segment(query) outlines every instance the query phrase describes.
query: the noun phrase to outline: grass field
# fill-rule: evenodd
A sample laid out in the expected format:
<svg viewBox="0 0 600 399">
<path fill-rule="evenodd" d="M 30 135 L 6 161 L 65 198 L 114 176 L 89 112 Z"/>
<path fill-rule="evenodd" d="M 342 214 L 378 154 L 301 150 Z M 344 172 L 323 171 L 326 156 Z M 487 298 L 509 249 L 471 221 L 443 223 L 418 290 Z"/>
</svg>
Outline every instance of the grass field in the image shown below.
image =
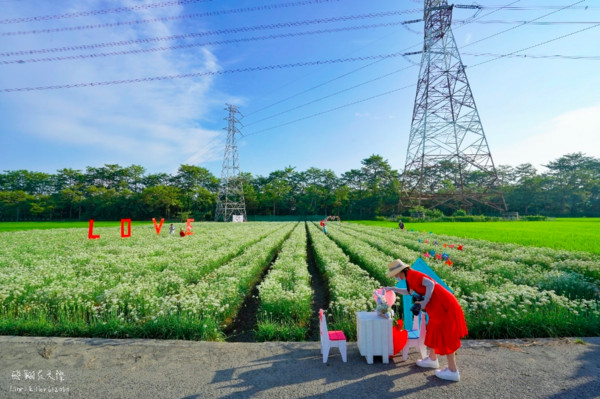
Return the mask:
<svg viewBox="0 0 600 399">
<path fill-rule="evenodd" d="M 590 252 L 549 249 L 446 235 L 425 224 L 408 225 L 409 231 L 352 223 L 329 223 L 326 235 L 317 223 L 194 223 L 193 236 L 171 236 L 165 226 L 158 236 L 152 223 L 141 221 L 133 228 L 131 237 L 121 238 L 119 222 L 109 222 L 106 227 L 94 226 L 101 239 L 89 240 L 86 222 L 75 227 L 33 231 L 39 224 L 25 223 L 29 230 L 0 232 L 0 335 L 83 336 L 114 338 L 148 338 L 222 340 L 237 335 L 237 320 L 253 319 L 259 323 L 256 338 L 263 340 L 305 340 L 311 324 L 318 319 L 316 309 L 326 309 L 331 329 L 343 330 L 350 341 L 356 338 L 356 311 L 374 310 L 373 290 L 394 284 L 394 280 L 385 276 L 390 259 L 399 258 L 411 263 L 421 257 L 452 288 L 465 312 L 470 338 L 500 338 L 590 336 L 600 334 L 600 256 Z M 542 226 L 596 226 L 596 221 L 489 223 L 491 227 L 537 226 L 529 235 L 546 237 Z M 475 227 L 475 223 L 448 223 L 434 225 L 448 228 Z M 598 234 L 594 232 L 582 238 L 592 244 Z M 308 283 L 318 276 L 324 283 L 313 287 Z M 257 302 L 259 315 L 246 304 Z M 322 298 L 319 307 L 312 308 L 313 299 Z M 564 227 L 562 241 L 572 240 Z M 54 227 L 67 227 L 59 222 Z"/>
<path fill-rule="evenodd" d="M 574 251 L 581 251 L 600 254 L 600 218 L 580 218 L 576 219 L 567 218 L 545 221 L 518 221 L 496 222 L 469 222 L 459 223 L 437 222 L 407 223 L 405 228 L 408 230 L 432 232 L 436 234 L 442 234 L 460 237 L 465 237 L 503 243 L 513 243 L 527 246 L 544 247 Z M 372 221 L 357 221 L 356 223 L 368 225 L 393 228 L 397 229 L 398 225 L 394 222 Z"/>
</svg>

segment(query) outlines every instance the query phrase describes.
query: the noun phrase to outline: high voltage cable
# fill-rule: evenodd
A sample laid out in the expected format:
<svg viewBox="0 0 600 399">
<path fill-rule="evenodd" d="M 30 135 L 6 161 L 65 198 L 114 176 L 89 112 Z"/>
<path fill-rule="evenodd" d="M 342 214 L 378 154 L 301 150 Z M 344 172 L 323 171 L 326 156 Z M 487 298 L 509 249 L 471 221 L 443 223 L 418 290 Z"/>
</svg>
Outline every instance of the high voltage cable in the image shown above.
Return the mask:
<svg viewBox="0 0 600 399">
<path fill-rule="evenodd" d="M 288 97 L 278 101 L 278 102 L 272 104 L 259 109 L 246 115 L 246 117 L 250 116 L 263 110 L 267 109 L 284 102 L 290 99 L 323 86 L 336 80 L 338 80 L 351 74 L 368 67 L 374 64 L 383 61 L 381 60 L 377 60 L 348 72 L 344 74 L 338 76 L 332 79 L 312 87 Z"/>
<path fill-rule="evenodd" d="M 507 8 L 521 1 L 519 0 L 515 0 L 508 4 L 503 6 L 499 6 L 494 9 L 494 11 L 492 11 L 486 14 L 484 14 L 478 17 L 472 17 L 466 20 L 464 20 L 465 22 L 459 26 L 454 29 L 459 29 L 464 26 L 469 24 L 480 20 L 483 18 L 493 14 L 497 12 L 502 11 Z"/>
<path fill-rule="evenodd" d="M 383 58 L 382 59 L 378 59 L 370 63 L 364 65 L 348 72 L 321 83 L 282 99 L 276 102 L 258 109 L 256 111 L 246 114 L 246 117 L 250 116 L 264 110 L 280 104 L 288 100 L 313 90 L 326 85 L 334 81 L 338 80 L 375 64 L 387 60 Z M 411 63 L 413 62 L 406 56 L 411 54 L 402 52 L 401 51 L 401 56 L 407 61 Z M 252 122 L 251 124 L 258 123 L 256 122 Z M 411 68 L 411 66 L 403 69 Z M 269 117 L 263 119 L 271 119 Z M 373 80 L 377 80 L 377 78 Z"/>
<path fill-rule="evenodd" d="M 483 24 L 517 24 L 524 25 L 522 24 L 535 25 L 556 25 L 577 24 L 595 24 L 600 23 L 600 21 L 562 21 L 540 22 L 513 21 L 493 20 L 489 20 L 487 21 L 474 21 L 474 23 Z M 469 20 L 457 20 L 452 22 L 460 23 L 464 23 Z"/>
<path fill-rule="evenodd" d="M 177 16 L 162 17 L 156 18 L 111 23 L 84 25 L 77 26 L 24 31 L 2 32 L 0 36 L 7 36 L 37 34 L 54 33 L 69 31 L 74 31 L 107 28 L 141 24 L 208 17 L 249 12 L 260 11 L 331 2 L 341 0 L 308 0 L 276 4 L 272 4 L 227 10 L 221 10 Z M 50 16 L 29 17 L 14 19 L 0 20 L 0 24 L 6 24 L 22 22 L 30 22 L 81 16 L 86 16 L 104 14 L 148 8 L 157 8 L 162 6 L 154 4 L 129 7 L 125 7 L 109 10 L 100 10 Z M 555 9 L 560 7 L 558 6 L 519 7 L 500 6 L 480 6 L 479 9 L 491 9 L 518 10 Z M 191 0 L 186 2 L 178 1 L 163 3 L 159 3 L 163 6 L 176 5 L 187 3 L 213 1 L 211 0 Z M 414 13 L 424 11 L 421 9 L 404 10 L 404 14 Z M 581 8 L 585 9 L 590 8 L 597 8 L 593 6 L 588 6 L 584 7 L 573 7 L 573 9 Z M 492 23 L 511 23 L 498 21 Z"/>
<path fill-rule="evenodd" d="M 509 6 L 507 7 L 503 7 L 504 9 L 514 11 L 527 11 L 543 9 L 562 9 L 563 6 L 523 6 L 519 7 L 515 6 L 513 7 Z M 576 7 L 572 7 L 572 9 L 581 9 L 586 10 L 589 8 L 598 8 L 598 6 L 578 6 Z M 495 6 L 480 6 L 477 8 L 484 9 L 492 9 L 497 7 Z"/>
<path fill-rule="evenodd" d="M 300 118 L 291 121 L 244 135 L 246 136 L 250 136 L 271 130 L 314 117 L 343 108 L 370 100 L 376 98 L 384 96 L 407 88 L 416 86 L 416 83 L 408 86 L 378 94 L 364 99 L 359 100 L 317 113 Z M 568 34 L 562 35 L 556 38 L 546 41 L 506 54 L 500 55 L 493 59 L 489 60 L 470 66 L 469 69 L 494 61 L 498 60 L 505 57 L 512 56 L 513 54 L 528 50 L 576 34 L 600 26 L 600 24 L 594 26 L 585 28 Z"/>
<path fill-rule="evenodd" d="M 344 59 L 320 61 L 316 61 L 305 63 L 288 64 L 258 67 L 242 68 L 231 70 L 190 74 L 174 75 L 166 77 L 159 77 L 135 79 L 119 81 L 107 82 L 85 83 L 81 84 L 18 89 L 2 89 L 1 92 L 41 90 L 76 87 L 129 83 L 180 78 L 215 74 L 221 74 L 283 68 L 301 66 L 325 64 L 358 60 L 374 59 L 367 57 L 358 57 L 351 59 Z M 407 88 L 417 86 L 414 84 L 393 90 L 327 110 L 272 127 L 248 134 L 252 135 L 256 134 L 317 116 L 343 108 L 403 90 Z M 511 57 L 520 52 L 536 47 L 597 27 L 599 25 L 595 25 L 590 27 L 543 42 L 508 54 L 494 55 L 496 58 L 471 66 L 471 68 L 506 57 Z M 479 42 L 486 39 L 506 32 L 507 30 L 477 41 Z M 557 12 L 569 8 L 574 8 L 573 6 L 561 7 Z M 395 53 L 394 57 L 404 55 L 400 53 Z M 465 55 L 474 55 L 479 56 L 479 54 L 473 54 L 465 53 Z M 557 55 L 544 57 L 559 57 Z M 589 57 L 587 58 L 594 59 L 599 57 Z M 532 59 L 536 56 L 528 56 Z M 517 55 L 519 56 L 528 57 L 525 55 Z M 385 57 L 390 59 L 391 56 Z M 576 58 L 581 60 L 581 57 Z M 568 56 L 561 56 L 565 58 Z M 582 3 L 580 2 L 574 4 Z"/>
<path fill-rule="evenodd" d="M 35 54 L 60 52 L 112 47 L 155 42 L 185 39 L 216 35 L 265 30 L 285 28 L 317 24 L 372 18 L 378 18 L 384 16 L 398 15 L 400 12 L 395 11 L 385 12 L 325 18 L 309 20 L 251 26 L 236 28 L 191 33 L 176 35 L 128 40 L 124 41 L 100 43 L 84 45 L 59 47 L 55 48 L 32 50 L 16 51 L 0 53 L 2 57 Z M 413 21 L 403 21 L 403 23 L 410 23 Z"/>
<path fill-rule="evenodd" d="M 220 45 L 274 39 L 286 38 L 319 34 L 343 32 L 348 31 L 395 26 L 407 23 L 399 20 L 399 22 L 392 22 L 376 24 L 324 29 L 311 31 L 297 32 L 259 36 L 235 39 L 229 39 L 209 42 L 185 44 L 173 46 L 144 49 L 125 50 L 114 52 L 85 54 L 57 57 L 12 60 L 8 61 L 0 61 L 0 65 L 17 64 L 43 62 L 73 60 L 77 60 L 114 56 L 149 53 L 163 51 L 176 50 L 214 45 Z"/>
<path fill-rule="evenodd" d="M 338 91 L 328 95 L 311 101 L 278 113 L 253 122 L 248 124 L 245 124 L 244 127 L 247 127 L 275 117 L 280 115 L 312 104 L 334 96 L 351 90 L 365 85 L 384 78 L 408 69 L 412 67 L 408 66 L 410 67 L 405 67 L 375 78 L 361 83 Z"/>
<path fill-rule="evenodd" d="M 567 9 L 572 8 L 577 4 L 585 2 L 587 0 L 581 0 L 576 2 L 569 5 L 563 7 L 555 11 L 545 14 L 541 16 L 525 22 L 521 24 L 507 29 L 496 33 L 486 37 L 467 44 L 462 48 L 470 46 L 490 38 L 495 37 L 510 31 L 526 25 L 551 15 Z"/>
<path fill-rule="evenodd" d="M 561 59 L 576 60 L 600 60 L 600 56 L 574 56 L 554 54 L 545 55 L 537 54 L 517 54 L 511 53 L 507 54 L 485 53 L 461 53 L 464 55 L 480 57 L 484 56 L 491 57 L 502 58 L 506 57 L 515 58 L 546 59 L 551 58 Z"/>
<path fill-rule="evenodd" d="M 0 36 L 7 36 L 50 33 L 55 33 L 69 31 L 74 31 L 115 27 L 169 21 L 201 18 L 222 15 L 237 14 L 241 13 L 268 10 L 323 3 L 338 1 L 341 0 L 308 0 L 301 1 L 249 7 L 227 10 L 212 11 L 185 15 L 154 18 L 139 20 L 78 26 L 24 31 L 5 32 L 0 34 Z"/>
<path fill-rule="evenodd" d="M 213 75 L 240 72 L 244 72 L 261 70 L 286 68 L 291 67 L 315 65 L 322 65 L 335 63 L 339 62 L 356 61 L 371 59 L 383 59 L 398 56 L 404 56 L 404 53 L 394 53 L 393 55 L 364 57 L 358 57 L 343 59 L 310 62 L 290 64 L 284 64 L 258 67 L 240 68 L 230 70 L 211 72 L 204 72 L 196 73 L 154 77 L 100 82 L 80 83 L 74 84 L 47 86 L 11 89 L 1 89 L 0 92 L 28 91 L 39 90 L 59 89 L 66 88 L 114 85 L 119 84 L 145 82 L 199 76 Z"/>
<path fill-rule="evenodd" d="M 365 65 L 339 76 L 300 92 L 293 95 L 287 97 L 269 105 L 262 107 L 255 111 L 246 115 L 248 116 L 252 115 L 282 103 L 300 95 L 304 94 L 317 88 L 321 87 L 334 81 L 344 77 L 380 62 L 384 60 L 378 60 Z M 488 16 L 502 10 L 505 7 L 509 7 L 516 3 L 520 2 L 520 0 L 516 0 L 504 6 L 497 7 L 495 10 L 480 16 L 471 20 L 472 21 L 476 21 L 480 19 Z M 422 42 L 403 49 L 402 51 L 405 52 L 417 46 L 422 46 Z M 458 27 L 458 29 L 470 23 L 471 22 L 466 22 Z M 405 53 L 402 55 L 405 59 L 409 60 Z"/>
<path fill-rule="evenodd" d="M 313 114 L 291 121 L 275 126 L 247 134 L 244 134 L 245 137 L 254 135 L 281 127 L 318 116 L 341 109 L 347 107 L 364 102 L 380 97 L 394 93 L 408 88 L 416 86 L 416 84 L 412 84 L 407 86 L 406 86 L 375 95 L 364 99 L 359 100 L 346 104 L 330 109 Z"/>
<path fill-rule="evenodd" d="M 180 0 L 176 1 L 169 1 L 160 3 L 144 4 L 127 7 L 121 7 L 110 9 L 106 9 L 92 10 L 70 13 L 51 15 L 30 17 L 14 18 L 0 20 L 0 24 L 8 24 L 28 22 L 33 22 L 54 20 L 78 17 L 87 16 L 112 14 L 140 10 L 188 4 L 211 1 L 213 0 Z"/>
<path fill-rule="evenodd" d="M 242 72 L 254 70 L 274 69 L 276 68 L 262 67 L 255 67 L 251 68 L 241 68 L 224 72 L 206 72 L 191 74 L 183 74 L 167 76 L 132 79 L 114 81 L 96 82 L 82 83 L 62 85 L 45 86 L 11 89 L 0 89 L 0 92 L 28 91 L 57 89 L 81 87 L 101 86 L 121 84 L 132 83 L 138 83 L 152 81 L 164 80 L 207 75 L 214 74 L 221 74 L 235 72 Z M 376 61 L 374 62 L 379 62 L 387 57 L 375 57 Z M 310 65 L 306 64 L 298 63 L 296 66 Z M 405 53 L 396 53 L 401 56 L 405 56 Z M 329 62 L 321 63 L 321 65 L 328 64 Z M 356 69 L 359 70 L 367 66 Z M 375 63 L 371 63 L 366 66 L 374 64 Z M 518 0 L 510 4 L 518 2 Z M 487 14 L 489 15 L 497 11 Z M 335 77 L 332 81 L 337 79 Z"/>
<path fill-rule="evenodd" d="M 190 14 L 177 16 L 161 17 L 148 19 L 98 24 L 92 24 L 69 27 L 42 29 L 24 31 L 2 32 L 0 36 L 8 36 L 51 33 L 107 28 L 140 24 L 199 18 L 258 11 L 286 8 L 306 5 L 327 3 L 341 0 L 308 0 L 306 1 L 301 1 L 277 4 L 272 4 L 227 10 L 222 10 Z M 526 10 L 532 10 L 541 9 L 558 8 L 558 6 L 520 7 L 498 6 L 480 6 L 479 9 L 485 9 Z M 40 17 L 29 17 L 22 22 L 42 21 L 52 19 L 59 19 L 46 16 Z M 518 23 L 521 21 L 499 21 L 489 22 L 481 21 L 480 23 Z M 403 13 L 408 14 L 424 11 L 421 9 L 405 10 Z M 0 24 L 6 24 L 11 23 L 11 19 L 0 21 Z M 76 13 L 72 15 L 77 16 L 84 16 L 76 14 L 89 13 L 86 15 L 95 15 L 89 12 Z M 147 5 L 146 8 L 157 8 L 156 5 Z M 106 14 L 109 12 L 102 12 L 97 10 L 95 14 Z M 134 8 L 121 8 L 121 10 L 130 10 Z M 581 8 L 590 8 L 589 7 L 573 7 L 574 9 Z M 168 2 L 169 5 L 181 2 Z M 456 22 L 464 23 L 464 19 Z M 142 9 L 145 6 L 135 6 Z M 210 0 L 201 0 L 204 1 L 212 1 Z"/>
<path fill-rule="evenodd" d="M 334 64 L 348 62 L 352 62 L 399 57 L 404 53 L 391 53 L 369 56 L 353 57 L 292 63 L 250 67 L 232 69 L 216 71 L 207 71 L 194 73 L 149 77 L 144 78 L 128 79 L 109 81 L 92 82 L 58 85 L 33 87 L 0 89 L 0 92 L 17 92 L 64 89 L 69 88 L 74 88 L 98 86 L 104 86 L 155 81 L 167 80 L 216 75 L 221 75 L 244 72 L 249 72 L 269 70 L 283 69 L 308 66 Z"/>
<path fill-rule="evenodd" d="M 212 72 L 207 72 L 196 74 L 187 74 L 175 75 L 168 77 L 156 77 L 126 80 L 105 82 L 89 83 L 83 83 L 71 85 L 58 85 L 33 88 L 15 89 L 3 89 L 2 92 L 19 91 L 24 91 L 62 88 L 81 87 L 100 85 L 118 84 L 148 81 L 181 78 L 191 76 L 200 76 L 210 74 L 218 74 L 234 72 L 240 72 L 252 70 L 258 70 L 271 69 L 268 67 L 257 67 L 253 68 L 239 68 L 236 70 Z M 295 64 L 297 66 L 308 64 Z"/>
<path fill-rule="evenodd" d="M 471 68 L 485 64 L 502 58 L 511 56 L 518 53 L 537 47 L 559 40 L 568 37 L 600 26 L 600 22 L 599 24 L 594 25 L 577 31 L 562 35 L 553 39 L 538 43 L 534 45 L 518 50 L 512 52 L 507 54 L 502 54 L 492 59 L 484 61 L 473 65 L 469 67 Z"/>
</svg>

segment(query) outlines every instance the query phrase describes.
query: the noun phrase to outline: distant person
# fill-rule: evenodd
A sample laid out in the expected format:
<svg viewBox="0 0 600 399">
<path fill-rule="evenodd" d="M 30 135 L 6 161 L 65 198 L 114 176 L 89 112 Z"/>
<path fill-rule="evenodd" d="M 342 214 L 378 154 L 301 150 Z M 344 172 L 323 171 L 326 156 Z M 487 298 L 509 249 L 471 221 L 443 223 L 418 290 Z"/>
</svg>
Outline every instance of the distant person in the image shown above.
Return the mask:
<svg viewBox="0 0 600 399">
<path fill-rule="evenodd" d="M 327 224 L 325 220 L 323 222 L 322 220 L 323 231 L 326 235 L 327 233 Z"/>
<path fill-rule="evenodd" d="M 186 234 L 184 230 L 182 229 L 184 228 L 180 228 L 180 230 L 179 234 L 181 237 L 185 237 Z"/>
<path fill-rule="evenodd" d="M 169 229 L 170 235 L 174 235 L 175 231 L 175 226 L 172 224 L 171 224 Z"/>
<path fill-rule="evenodd" d="M 400 230 L 404 230 L 405 226 L 403 222 L 401 221 L 403 220 L 399 220 L 398 226 Z"/>
</svg>

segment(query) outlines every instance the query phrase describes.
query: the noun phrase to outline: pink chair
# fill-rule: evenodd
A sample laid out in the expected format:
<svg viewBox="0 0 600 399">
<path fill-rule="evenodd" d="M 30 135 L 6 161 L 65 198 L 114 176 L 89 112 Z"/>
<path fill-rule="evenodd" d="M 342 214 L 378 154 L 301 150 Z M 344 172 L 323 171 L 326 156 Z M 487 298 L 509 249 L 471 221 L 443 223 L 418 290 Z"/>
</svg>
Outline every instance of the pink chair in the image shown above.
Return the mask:
<svg viewBox="0 0 600 399">
<path fill-rule="evenodd" d="M 342 358 L 343 362 L 347 362 L 346 338 L 342 330 L 334 331 L 328 331 L 327 326 L 326 317 L 322 309 L 319 310 L 320 328 L 320 333 L 321 351 L 323 358 L 323 363 L 327 363 L 330 348 L 335 347 L 339 348 Z"/>
</svg>

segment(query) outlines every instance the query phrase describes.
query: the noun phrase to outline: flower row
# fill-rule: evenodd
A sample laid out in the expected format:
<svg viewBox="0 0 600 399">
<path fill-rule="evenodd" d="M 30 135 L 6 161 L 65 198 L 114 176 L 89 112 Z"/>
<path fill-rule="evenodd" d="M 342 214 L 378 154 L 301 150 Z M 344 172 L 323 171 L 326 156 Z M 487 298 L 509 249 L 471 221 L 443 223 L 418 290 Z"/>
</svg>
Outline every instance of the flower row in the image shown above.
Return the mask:
<svg viewBox="0 0 600 399">
<path fill-rule="evenodd" d="M 382 285 L 359 266 L 351 262 L 346 254 L 314 224 L 308 223 L 309 240 L 311 240 L 315 255 L 315 260 L 321 273 L 327 281 L 330 297 L 330 304 L 328 314 L 330 318 L 329 323 L 333 329 L 342 329 L 348 338 L 352 339 L 356 334 L 356 312 L 366 310 L 373 310 L 375 303 L 373 299 L 373 291 Z"/>
<path fill-rule="evenodd" d="M 304 340 L 307 334 L 312 312 L 313 291 L 310 284 L 311 280 L 307 263 L 307 241 L 305 223 L 296 226 L 288 239 L 283 245 L 270 271 L 262 283 L 258 287 L 260 302 L 259 312 L 257 316 L 257 336 L 261 340 Z"/>
<path fill-rule="evenodd" d="M 477 284 L 482 292 L 488 284 L 497 286 L 509 281 L 513 283 L 533 286 L 542 289 L 553 290 L 558 293 L 573 298 L 591 299 L 598 298 L 598 281 L 591 278 L 583 268 L 569 267 L 574 263 L 579 261 L 571 260 L 549 263 L 530 263 L 532 256 L 526 256 L 527 262 L 521 262 L 516 256 L 515 250 L 510 257 L 489 256 L 489 246 L 484 244 L 480 247 L 474 245 L 483 241 L 477 241 L 466 245 L 464 250 L 450 249 L 444 249 L 450 258 L 452 267 L 460 270 L 473 272 L 481 284 Z M 418 255 L 433 250 L 433 245 L 420 242 L 416 235 L 385 229 L 374 228 L 357 225 L 352 225 L 351 229 L 364 238 L 365 241 L 373 243 L 373 236 L 378 238 L 384 242 L 376 247 L 381 250 L 388 253 L 399 247 L 412 249 Z M 520 250 L 521 254 L 531 251 L 536 252 L 541 249 L 524 247 Z M 430 264 L 447 263 L 442 260 L 432 259 L 426 259 Z M 599 268 L 600 262 L 593 264 L 593 268 Z M 410 260 L 417 257 L 401 258 Z M 591 265 L 590 261 L 580 261 Z M 438 238 L 434 235 L 430 241 Z"/>
<path fill-rule="evenodd" d="M 455 294 L 464 307 L 471 337 L 503 338 L 521 336 L 544 336 L 597 334 L 600 326 L 600 305 L 598 299 L 598 287 L 578 274 L 562 270 L 545 270 L 541 267 L 487 258 L 478 247 L 467 246 L 465 252 L 449 252 L 456 261 L 455 266 L 449 267 L 443 263 L 430 258 L 426 260 L 435 272 L 453 289 Z M 373 243 L 376 236 L 379 247 L 389 254 L 402 245 L 398 242 L 410 241 L 411 248 L 418 248 L 412 253 L 414 257 L 402 258 L 410 262 L 424 250 L 415 236 L 398 237 L 389 230 L 379 229 L 352 224 L 346 231 L 353 231 L 353 236 L 356 240 Z M 587 292 L 590 298 L 582 298 L 582 291 Z"/>
<path fill-rule="evenodd" d="M 57 325 L 62 320 L 105 323 L 114 319 L 123 326 L 137 326 L 176 314 L 198 315 L 201 311 L 199 299 L 187 295 L 191 290 L 224 264 L 233 262 L 254 246 L 268 240 L 267 249 L 262 244 L 259 250 L 266 253 L 274 247 L 271 236 L 284 234 L 289 225 L 268 223 L 222 225 L 213 223 L 195 225 L 195 235 L 182 238 L 164 235 L 160 237 L 141 234 L 121 239 L 116 229 L 98 229 L 104 239 L 97 241 L 88 241 L 75 229 L 66 229 L 42 231 L 30 237 L 24 232 L 2 234 L 0 238 L 5 245 L 0 246 L 0 301 L 3 319 L 26 319 L 34 316 L 44 318 Z M 147 226 L 150 232 L 155 227 Z"/>
<path fill-rule="evenodd" d="M 357 240 L 347 233 L 348 229 L 342 228 L 337 228 L 332 226 L 327 233 L 330 238 L 347 254 L 354 263 L 360 266 L 374 278 L 383 286 L 395 285 L 395 280 L 391 278 L 386 277 L 387 269 L 387 265 L 393 258 L 379 250 L 365 241 Z"/>
</svg>

